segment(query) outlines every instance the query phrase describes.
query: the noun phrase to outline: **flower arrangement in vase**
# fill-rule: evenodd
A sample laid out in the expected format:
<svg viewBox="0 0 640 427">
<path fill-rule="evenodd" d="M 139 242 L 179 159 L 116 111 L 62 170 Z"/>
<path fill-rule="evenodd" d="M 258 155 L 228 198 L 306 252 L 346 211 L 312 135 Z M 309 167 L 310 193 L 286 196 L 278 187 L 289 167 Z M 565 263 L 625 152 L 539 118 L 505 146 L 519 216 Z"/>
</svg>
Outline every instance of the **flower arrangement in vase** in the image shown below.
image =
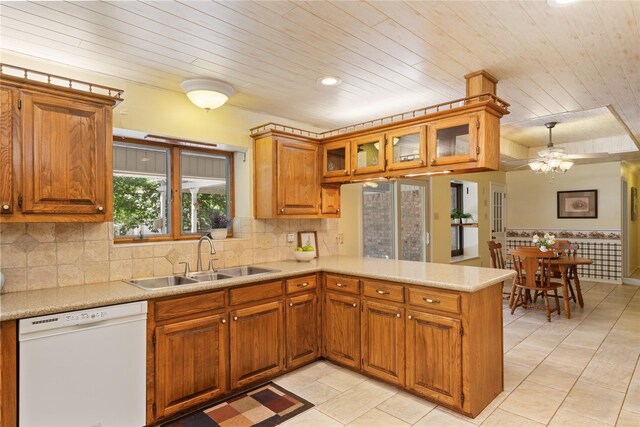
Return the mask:
<svg viewBox="0 0 640 427">
<path fill-rule="evenodd" d="M 533 235 L 532 240 L 534 244 L 539 247 L 542 252 L 546 252 L 552 249 L 555 244 L 555 235 L 546 232 L 542 238 L 535 234 Z"/>
</svg>

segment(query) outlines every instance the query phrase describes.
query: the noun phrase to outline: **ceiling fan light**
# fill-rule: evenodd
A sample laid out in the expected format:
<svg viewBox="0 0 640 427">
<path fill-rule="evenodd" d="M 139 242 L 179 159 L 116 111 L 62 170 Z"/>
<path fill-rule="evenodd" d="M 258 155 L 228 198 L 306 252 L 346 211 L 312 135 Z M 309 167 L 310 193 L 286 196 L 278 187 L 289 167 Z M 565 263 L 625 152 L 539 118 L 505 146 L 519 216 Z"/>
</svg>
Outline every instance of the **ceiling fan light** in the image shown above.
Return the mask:
<svg viewBox="0 0 640 427">
<path fill-rule="evenodd" d="M 558 158 L 549 158 L 547 162 L 550 168 L 558 168 L 562 163 L 563 162 L 562 159 Z"/>
<path fill-rule="evenodd" d="M 570 161 L 563 161 L 559 166 L 559 167 L 562 171 L 566 171 L 570 169 L 573 165 L 574 163 Z"/>
<path fill-rule="evenodd" d="M 181 87 L 191 101 L 197 106 L 206 110 L 206 111 L 220 107 L 236 92 L 233 88 L 225 82 L 209 79 L 190 79 L 182 82 Z"/>
<path fill-rule="evenodd" d="M 540 171 L 544 173 L 546 173 L 550 171 L 552 169 L 548 163 L 542 163 L 541 168 L 540 166 Z"/>
<path fill-rule="evenodd" d="M 533 161 L 528 164 L 530 168 L 534 171 L 539 171 L 542 167 L 544 164 L 543 162 L 539 161 Z"/>
</svg>

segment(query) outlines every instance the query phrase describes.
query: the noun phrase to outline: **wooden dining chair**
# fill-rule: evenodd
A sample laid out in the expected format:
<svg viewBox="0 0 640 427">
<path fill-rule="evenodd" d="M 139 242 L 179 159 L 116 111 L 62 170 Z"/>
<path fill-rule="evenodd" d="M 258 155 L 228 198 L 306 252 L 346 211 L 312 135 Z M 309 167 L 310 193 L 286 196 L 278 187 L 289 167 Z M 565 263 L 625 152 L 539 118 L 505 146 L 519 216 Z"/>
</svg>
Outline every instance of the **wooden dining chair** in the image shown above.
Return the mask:
<svg viewBox="0 0 640 427">
<path fill-rule="evenodd" d="M 579 245 L 575 243 L 571 243 L 567 240 L 556 240 L 556 243 L 554 247 L 554 252 L 562 256 L 577 256 Z M 572 266 L 566 271 L 568 287 L 570 294 L 570 298 L 576 303 L 576 294 L 574 290 L 573 283 L 577 274 L 577 266 Z M 560 268 L 557 266 L 553 266 L 552 270 L 553 274 L 553 278 L 560 278 L 562 277 Z"/>
<path fill-rule="evenodd" d="M 555 256 L 553 252 L 542 252 L 536 247 L 521 247 L 510 252 L 516 274 L 514 285 L 515 296 L 511 306 L 511 313 L 513 314 L 517 307 L 530 308 L 542 310 L 546 310 L 547 320 L 551 322 L 551 314 L 555 312 L 560 313 L 560 308 L 558 290 L 563 284 L 551 281 L 552 275 L 550 260 Z M 538 305 L 527 296 L 531 292 L 541 295 L 545 306 Z M 555 308 L 551 308 L 549 302 L 549 294 L 552 290 L 555 301 Z"/>
<path fill-rule="evenodd" d="M 502 244 L 493 240 L 486 241 L 487 242 L 491 259 L 491 267 L 499 269 L 507 269 L 502 249 Z M 503 292 L 504 299 L 508 298 L 511 304 L 513 297 L 513 290 L 510 292 Z"/>
</svg>

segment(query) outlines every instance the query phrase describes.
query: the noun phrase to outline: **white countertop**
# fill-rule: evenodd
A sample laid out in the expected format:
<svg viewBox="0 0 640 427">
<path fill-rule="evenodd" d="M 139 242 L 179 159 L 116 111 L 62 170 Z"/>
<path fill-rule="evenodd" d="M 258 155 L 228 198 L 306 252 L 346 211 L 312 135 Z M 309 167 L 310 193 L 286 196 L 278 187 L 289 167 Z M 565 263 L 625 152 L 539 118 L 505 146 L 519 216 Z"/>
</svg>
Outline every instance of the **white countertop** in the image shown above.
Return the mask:
<svg viewBox="0 0 640 427">
<path fill-rule="evenodd" d="M 319 257 L 311 262 L 286 261 L 258 264 L 258 266 L 279 270 L 278 272 L 180 286 L 150 291 L 141 289 L 121 281 L 62 287 L 3 294 L 0 295 L 0 321 L 29 317 L 121 303 L 222 288 L 297 275 L 313 273 L 320 271 L 365 277 L 467 292 L 474 292 L 502 281 L 512 278 L 515 274 L 512 270 L 502 270 L 478 267 L 380 259 L 346 256 Z"/>
</svg>

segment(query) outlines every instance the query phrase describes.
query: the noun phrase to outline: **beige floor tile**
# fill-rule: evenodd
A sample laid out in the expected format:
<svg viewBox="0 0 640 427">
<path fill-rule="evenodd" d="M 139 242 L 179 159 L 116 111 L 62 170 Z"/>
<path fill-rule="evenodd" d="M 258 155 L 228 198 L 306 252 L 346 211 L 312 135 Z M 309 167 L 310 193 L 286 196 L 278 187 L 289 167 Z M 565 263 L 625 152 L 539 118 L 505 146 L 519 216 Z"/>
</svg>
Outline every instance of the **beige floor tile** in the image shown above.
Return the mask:
<svg viewBox="0 0 640 427">
<path fill-rule="evenodd" d="M 535 367 L 534 365 L 524 366 L 506 361 L 504 363 L 504 389 L 507 391 L 512 391 L 533 371 Z"/>
<path fill-rule="evenodd" d="M 359 417 L 347 425 L 349 427 L 407 427 L 411 425 L 378 409 L 374 408 Z"/>
<path fill-rule="evenodd" d="M 514 390 L 500 406 L 501 409 L 508 411 L 532 420 L 542 423 L 548 423 L 551 419 L 567 393 L 529 381 L 525 381 Z"/>
<path fill-rule="evenodd" d="M 631 342 L 627 340 L 620 340 L 608 337 L 607 337 L 594 355 L 593 360 L 597 360 L 603 362 L 634 367 L 640 354 L 640 345 L 637 343 Z"/>
<path fill-rule="evenodd" d="M 624 412 L 625 411 L 631 412 L 637 414 L 640 420 L 640 380 L 634 379 L 631 383 L 627 392 L 625 400 L 622 408 Z"/>
<path fill-rule="evenodd" d="M 418 422 L 412 425 L 415 427 L 432 427 L 436 426 L 457 427 L 473 427 L 476 425 L 450 414 L 444 411 L 440 408 L 436 408 L 418 421 Z"/>
<path fill-rule="evenodd" d="M 640 415 L 623 410 L 620 414 L 616 423 L 616 427 L 640 427 Z"/>
<path fill-rule="evenodd" d="M 342 392 L 347 390 L 361 383 L 366 380 L 366 377 L 350 371 L 344 370 L 339 370 L 327 375 L 322 377 L 317 380 L 329 386 Z"/>
<path fill-rule="evenodd" d="M 579 414 L 610 425 L 614 424 L 623 402 L 624 398 L 624 393 L 619 392 L 590 384 L 583 381 L 579 380 L 569 393 L 562 405 L 563 408 L 569 409 Z"/>
<path fill-rule="evenodd" d="M 339 370 L 338 367 L 324 361 L 318 361 L 289 373 L 275 379 L 274 382 L 285 388 L 297 389 L 302 388 L 311 383 L 324 376 L 329 375 Z"/>
<path fill-rule="evenodd" d="M 487 405 L 483 411 L 474 418 L 470 418 L 449 409 L 442 407 L 438 409 L 458 417 L 466 421 L 476 425 L 481 425 L 498 407 L 509 395 L 511 392 L 505 391 L 500 394 L 492 401 Z"/>
<path fill-rule="evenodd" d="M 482 426 L 505 427 L 507 426 L 512 427 L 540 427 L 545 425 L 529 419 L 528 419 L 507 411 L 498 408 L 481 424 Z"/>
<path fill-rule="evenodd" d="M 343 424 L 313 408 L 306 411 L 281 424 L 282 427 L 342 427 Z"/>
<path fill-rule="evenodd" d="M 523 343 L 521 343 L 506 353 L 504 358 L 505 362 L 509 362 L 519 364 L 523 366 L 535 366 L 547 357 L 551 351 L 551 349 L 547 349 Z"/>
<path fill-rule="evenodd" d="M 589 383 L 625 393 L 633 376 L 634 366 L 607 363 L 595 360 L 592 360 L 585 369 L 580 378 Z"/>
<path fill-rule="evenodd" d="M 567 392 L 571 389 L 579 377 L 583 368 L 554 362 L 543 361 L 527 378 L 527 380 L 559 390 Z"/>
<path fill-rule="evenodd" d="M 346 425 L 357 418 L 395 394 L 395 393 L 384 388 L 379 387 L 369 382 L 362 382 L 339 395 L 316 407 L 320 411 Z"/>
<path fill-rule="evenodd" d="M 606 338 L 608 331 L 598 331 L 580 330 L 576 329 L 570 334 L 567 337 L 562 343 L 565 344 L 591 349 L 595 351 L 602 343 L 605 338 Z"/>
<path fill-rule="evenodd" d="M 314 381 L 302 386 L 298 385 L 294 387 L 289 387 L 287 389 L 303 398 L 317 406 L 340 394 L 340 391 L 333 388 L 318 381 Z"/>
<path fill-rule="evenodd" d="M 562 406 L 556 413 L 548 425 L 550 427 L 611 427 L 610 425 L 581 415 L 571 410 L 565 408 Z"/>
<path fill-rule="evenodd" d="M 562 343 L 547 357 L 546 361 L 557 362 L 575 366 L 585 368 L 590 361 L 595 351 L 581 347 L 578 347 Z"/>
<path fill-rule="evenodd" d="M 398 392 L 398 393 L 378 405 L 377 408 L 397 418 L 410 424 L 417 422 L 421 418 L 436 407 L 436 404 L 430 402 L 404 392 Z"/>
</svg>

